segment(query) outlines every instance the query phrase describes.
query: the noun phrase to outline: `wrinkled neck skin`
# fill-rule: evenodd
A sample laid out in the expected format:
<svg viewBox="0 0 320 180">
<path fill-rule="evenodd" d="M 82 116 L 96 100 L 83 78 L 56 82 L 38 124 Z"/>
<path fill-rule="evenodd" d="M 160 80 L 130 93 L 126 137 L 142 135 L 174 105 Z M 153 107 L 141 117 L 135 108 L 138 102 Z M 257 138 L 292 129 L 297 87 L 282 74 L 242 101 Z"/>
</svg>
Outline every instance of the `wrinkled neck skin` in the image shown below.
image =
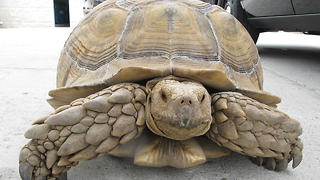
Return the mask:
<svg viewBox="0 0 320 180">
<path fill-rule="evenodd" d="M 152 132 L 160 136 L 175 140 L 185 140 L 205 134 L 208 130 L 212 121 L 211 110 L 211 99 L 208 92 L 201 83 L 191 80 L 170 76 L 165 78 L 152 80 L 147 83 L 147 87 L 150 91 L 148 98 L 146 109 L 147 115 L 147 126 Z"/>
</svg>

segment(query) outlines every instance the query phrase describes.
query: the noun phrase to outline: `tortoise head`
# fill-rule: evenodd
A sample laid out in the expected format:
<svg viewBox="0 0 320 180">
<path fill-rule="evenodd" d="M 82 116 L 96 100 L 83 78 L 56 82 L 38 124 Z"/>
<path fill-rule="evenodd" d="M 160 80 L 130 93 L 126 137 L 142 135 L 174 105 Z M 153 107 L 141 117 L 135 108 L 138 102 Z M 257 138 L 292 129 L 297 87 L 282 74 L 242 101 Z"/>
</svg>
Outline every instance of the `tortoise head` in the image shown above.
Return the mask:
<svg viewBox="0 0 320 180">
<path fill-rule="evenodd" d="M 168 138 L 176 140 L 183 140 L 202 135 L 206 133 L 210 127 L 212 120 L 210 95 L 201 83 L 189 80 L 165 79 L 156 83 L 149 94 L 147 108 L 147 125 L 150 130 L 156 134 Z"/>
</svg>

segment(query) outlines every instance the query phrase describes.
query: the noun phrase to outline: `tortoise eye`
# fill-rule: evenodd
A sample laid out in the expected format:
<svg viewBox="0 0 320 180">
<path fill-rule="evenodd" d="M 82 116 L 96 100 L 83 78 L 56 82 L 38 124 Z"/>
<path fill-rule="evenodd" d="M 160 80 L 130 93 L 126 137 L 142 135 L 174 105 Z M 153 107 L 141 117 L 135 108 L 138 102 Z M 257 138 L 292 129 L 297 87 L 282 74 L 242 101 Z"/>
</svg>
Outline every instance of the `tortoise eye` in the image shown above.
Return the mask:
<svg viewBox="0 0 320 180">
<path fill-rule="evenodd" d="M 203 102 L 205 98 L 205 93 L 202 97 L 201 102 L 202 103 Z"/>
<path fill-rule="evenodd" d="M 161 94 L 162 99 L 166 102 L 167 101 L 167 97 L 164 91 L 162 91 Z"/>
</svg>

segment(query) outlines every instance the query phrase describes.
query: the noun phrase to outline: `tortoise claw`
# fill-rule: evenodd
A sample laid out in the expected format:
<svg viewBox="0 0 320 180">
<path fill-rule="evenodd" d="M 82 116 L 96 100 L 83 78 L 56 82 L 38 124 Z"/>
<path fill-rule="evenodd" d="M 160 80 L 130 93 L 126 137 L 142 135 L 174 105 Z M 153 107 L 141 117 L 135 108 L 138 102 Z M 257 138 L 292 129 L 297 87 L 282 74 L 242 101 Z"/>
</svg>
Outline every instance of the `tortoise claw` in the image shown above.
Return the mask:
<svg viewBox="0 0 320 180">
<path fill-rule="evenodd" d="M 265 166 L 266 169 L 271 170 L 275 170 L 276 166 L 276 163 L 274 158 L 267 158 Z"/>
<path fill-rule="evenodd" d="M 275 171 L 281 171 L 287 169 L 288 165 L 288 159 L 281 159 L 283 160 L 279 160 L 279 161 L 276 165 Z"/>
<path fill-rule="evenodd" d="M 261 166 L 263 163 L 263 158 L 261 157 L 252 157 L 251 159 L 253 163 L 259 166 Z"/>
<path fill-rule="evenodd" d="M 34 179 L 36 180 L 46 180 L 48 179 L 44 176 L 39 176 Z"/>
<path fill-rule="evenodd" d="M 39 176 L 35 178 L 34 179 L 33 173 L 34 167 L 32 166 L 27 162 L 21 162 L 19 166 L 19 170 L 20 176 L 22 180 L 47 180 L 47 177 L 45 176 Z M 65 173 L 61 173 L 60 177 L 57 179 L 62 180 L 67 180 L 67 172 L 63 172 Z"/>
<path fill-rule="evenodd" d="M 27 162 L 24 162 L 20 163 L 19 167 L 19 171 L 21 179 L 24 180 L 30 180 L 32 179 L 33 171 L 34 167 L 32 166 Z"/>
<path fill-rule="evenodd" d="M 293 162 L 292 167 L 295 168 L 299 165 L 302 160 L 302 153 L 298 154 L 297 154 L 293 156 Z"/>
<path fill-rule="evenodd" d="M 288 159 L 281 159 L 281 160 L 271 157 L 252 157 L 251 159 L 253 163 L 259 166 L 264 165 L 266 169 L 276 171 L 281 171 L 287 169 L 289 161 Z"/>
<path fill-rule="evenodd" d="M 63 172 L 65 173 L 61 173 L 59 180 L 67 180 L 68 179 L 67 176 L 67 172 Z"/>
</svg>

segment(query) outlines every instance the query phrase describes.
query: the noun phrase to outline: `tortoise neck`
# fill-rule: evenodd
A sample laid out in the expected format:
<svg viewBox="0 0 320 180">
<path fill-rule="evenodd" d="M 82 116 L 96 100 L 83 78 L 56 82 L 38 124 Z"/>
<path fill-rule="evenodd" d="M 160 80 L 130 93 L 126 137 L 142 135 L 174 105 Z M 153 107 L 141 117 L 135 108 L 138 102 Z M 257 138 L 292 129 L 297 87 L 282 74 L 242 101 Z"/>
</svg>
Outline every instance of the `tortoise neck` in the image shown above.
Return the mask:
<svg viewBox="0 0 320 180">
<path fill-rule="evenodd" d="M 185 81 L 196 82 L 200 82 L 198 81 L 186 78 L 179 77 L 171 75 L 168 76 L 160 77 L 159 77 L 149 80 L 146 85 L 147 90 L 150 92 L 157 83 L 164 80 L 175 80 L 181 82 Z"/>
</svg>

